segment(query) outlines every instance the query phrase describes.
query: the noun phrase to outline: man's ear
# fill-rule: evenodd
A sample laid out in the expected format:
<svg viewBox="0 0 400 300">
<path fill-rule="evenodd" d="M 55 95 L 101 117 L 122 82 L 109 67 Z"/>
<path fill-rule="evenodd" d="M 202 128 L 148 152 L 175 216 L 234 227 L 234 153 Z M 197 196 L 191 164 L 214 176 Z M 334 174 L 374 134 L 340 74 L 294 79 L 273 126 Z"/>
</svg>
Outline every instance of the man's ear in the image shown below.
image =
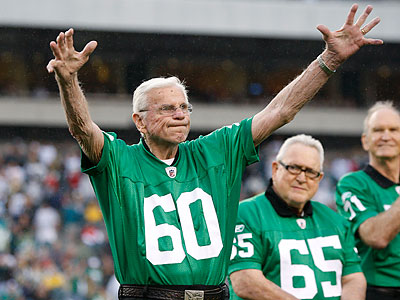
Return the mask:
<svg viewBox="0 0 400 300">
<path fill-rule="evenodd" d="M 273 161 L 272 164 L 272 176 L 273 178 L 276 173 L 278 168 L 278 164 L 280 164 L 276 161 Z"/>
<path fill-rule="evenodd" d="M 361 137 L 361 141 L 363 149 L 368 152 L 369 150 L 369 146 L 367 141 L 367 137 L 365 133 L 363 133 Z"/>
<path fill-rule="evenodd" d="M 139 132 L 144 133 L 146 127 L 143 121 L 143 119 L 139 114 L 135 113 L 132 114 L 132 119 L 137 128 Z"/>
<path fill-rule="evenodd" d="M 324 172 L 321 172 L 319 179 L 318 177 L 319 182 L 323 179 L 324 175 Z"/>
</svg>

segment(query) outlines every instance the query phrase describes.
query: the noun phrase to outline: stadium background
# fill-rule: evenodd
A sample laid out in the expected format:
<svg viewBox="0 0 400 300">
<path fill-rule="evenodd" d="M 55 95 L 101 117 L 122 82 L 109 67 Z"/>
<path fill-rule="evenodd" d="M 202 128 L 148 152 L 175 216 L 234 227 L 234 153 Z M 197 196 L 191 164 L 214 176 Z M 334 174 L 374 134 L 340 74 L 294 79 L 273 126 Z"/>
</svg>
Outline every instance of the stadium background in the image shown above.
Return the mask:
<svg viewBox="0 0 400 300">
<path fill-rule="evenodd" d="M 325 46 L 315 26 L 322 23 L 332 30 L 341 27 L 352 1 L 296 0 L 119 0 L 109 1 L 103 0 L 71 1 L 39 0 L 34 1 L 14 0 L 1 3 L 0 18 L 0 299 L 27 300 L 46 299 L 103 300 L 116 299 L 112 262 L 101 216 L 87 177 L 79 172 L 79 149 L 69 134 L 58 96 L 58 90 L 53 75 L 47 74 L 45 67 L 52 55 L 48 45 L 60 31 L 73 27 L 75 31 L 75 47 L 80 50 L 89 40 L 97 40 L 99 45 L 80 75 L 94 121 L 103 129 L 116 132 L 129 143 L 137 143 L 139 135 L 130 119 L 132 90 L 145 79 L 157 76 L 175 75 L 186 81 L 194 108 L 190 139 L 253 115 L 268 103 L 276 93 L 305 68 Z M 378 47 L 365 47 L 341 67 L 314 99 L 298 115 L 292 123 L 281 128 L 261 146 L 261 162 L 247 169 L 243 183 L 242 199 L 264 190 L 270 170 L 269 165 L 284 137 L 299 133 L 308 133 L 320 139 L 326 149 L 325 176 L 316 199 L 334 208 L 333 197 L 335 182 L 344 173 L 359 168 L 367 161 L 359 141 L 366 108 L 376 101 L 390 99 L 398 104 L 400 97 L 400 68 L 399 1 L 359 2 L 361 11 L 368 4 L 375 6 L 371 18 L 379 15 L 383 21 L 368 36 L 383 38 L 385 45 Z"/>
</svg>

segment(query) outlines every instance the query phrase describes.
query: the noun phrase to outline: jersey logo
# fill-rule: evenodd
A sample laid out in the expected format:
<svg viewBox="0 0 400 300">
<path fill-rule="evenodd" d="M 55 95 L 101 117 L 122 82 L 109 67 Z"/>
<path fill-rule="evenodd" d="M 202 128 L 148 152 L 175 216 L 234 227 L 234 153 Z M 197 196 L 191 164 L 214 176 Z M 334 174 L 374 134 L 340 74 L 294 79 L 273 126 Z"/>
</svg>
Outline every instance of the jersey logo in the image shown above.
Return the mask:
<svg viewBox="0 0 400 300">
<path fill-rule="evenodd" d="M 396 186 L 395 189 L 398 194 L 400 194 L 400 186 Z"/>
<path fill-rule="evenodd" d="M 302 219 L 297 219 L 296 221 L 298 225 L 301 229 L 305 229 L 306 227 L 306 220 Z"/>
<path fill-rule="evenodd" d="M 165 170 L 167 174 L 170 178 L 175 178 L 176 176 L 176 167 L 169 167 L 165 168 Z"/>
<path fill-rule="evenodd" d="M 235 229 L 235 233 L 239 233 L 243 231 L 245 226 L 242 224 L 238 224 L 240 225 L 236 225 Z"/>
</svg>

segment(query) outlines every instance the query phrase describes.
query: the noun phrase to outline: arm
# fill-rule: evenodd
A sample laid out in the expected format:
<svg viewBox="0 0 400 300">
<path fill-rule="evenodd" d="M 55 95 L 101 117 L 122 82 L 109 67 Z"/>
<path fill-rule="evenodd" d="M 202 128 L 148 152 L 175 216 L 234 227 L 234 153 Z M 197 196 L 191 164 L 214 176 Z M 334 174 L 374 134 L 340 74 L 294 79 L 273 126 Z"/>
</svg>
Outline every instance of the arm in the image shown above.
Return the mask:
<svg viewBox="0 0 400 300">
<path fill-rule="evenodd" d="M 281 289 L 281 288 L 269 280 L 265 278 L 261 270 L 253 269 L 242 269 L 244 270 L 237 271 L 230 274 L 230 279 L 234 290 L 237 296 L 244 299 L 267 300 L 299 300 L 295 297 Z"/>
<path fill-rule="evenodd" d="M 356 272 L 358 273 L 353 273 L 342 277 L 342 293 L 341 300 L 361 300 L 365 299 L 366 293 L 366 287 L 367 285 L 366 280 L 362 272 Z"/>
<path fill-rule="evenodd" d="M 81 52 L 75 51 L 73 44 L 73 29 L 69 29 L 66 33 L 61 32 L 58 36 L 56 42 L 52 41 L 50 46 L 55 58 L 48 63 L 47 68 L 49 73 L 55 72 L 58 85 L 60 92 L 61 101 L 64 108 L 69 129 L 72 135 L 77 141 L 85 154 L 89 158 L 91 162 L 97 164 L 100 160 L 101 154 L 104 143 L 104 137 L 99 127 L 91 119 L 88 109 L 88 105 L 84 95 L 79 85 L 77 73 L 82 66 L 88 61 L 90 55 L 96 48 L 97 42 L 93 41 L 89 42 Z"/>
<path fill-rule="evenodd" d="M 382 249 L 386 247 L 396 236 L 400 231 L 400 198 L 396 198 L 398 199 L 392 204 L 391 208 L 384 212 L 380 213 L 376 216 L 370 218 L 363 222 L 359 227 L 358 232 L 362 241 L 366 244 L 374 248 L 378 249 Z"/>
<path fill-rule="evenodd" d="M 257 146 L 264 140 L 274 131 L 285 124 L 291 121 L 299 110 L 311 99 L 328 80 L 329 75 L 319 67 L 319 63 L 315 59 L 304 72 L 287 86 L 260 112 L 254 116 L 252 127 L 252 132 L 254 143 Z M 322 59 L 330 70 L 335 70 L 346 60 L 363 46 L 368 44 L 377 45 L 384 43 L 380 40 L 374 39 L 367 39 L 362 35 L 368 32 L 380 22 L 380 18 L 375 18 L 360 30 L 365 21 L 372 10 L 372 6 L 367 6 L 363 14 L 358 18 L 357 22 L 353 24 L 355 14 L 358 8 L 357 4 L 354 3 L 347 18 L 346 22 L 340 30 L 332 32 L 324 25 L 320 25 L 316 28 L 323 34 L 323 38 L 326 43 L 326 48 L 321 55 Z"/>
</svg>

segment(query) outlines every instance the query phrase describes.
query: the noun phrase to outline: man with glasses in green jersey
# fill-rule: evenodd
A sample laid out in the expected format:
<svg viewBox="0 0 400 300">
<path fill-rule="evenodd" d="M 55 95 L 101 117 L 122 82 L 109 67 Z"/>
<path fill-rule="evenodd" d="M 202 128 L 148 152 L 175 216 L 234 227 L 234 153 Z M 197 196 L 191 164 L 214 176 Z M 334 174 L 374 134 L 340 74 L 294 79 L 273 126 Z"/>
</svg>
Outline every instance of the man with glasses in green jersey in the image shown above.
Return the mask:
<svg viewBox="0 0 400 300">
<path fill-rule="evenodd" d="M 310 100 L 340 65 L 364 45 L 381 45 L 381 40 L 366 38 L 365 34 L 374 28 L 380 20 L 376 18 L 364 25 L 373 7 L 368 6 L 355 23 L 354 20 L 358 5 L 354 4 L 341 30 L 331 32 L 324 24 L 317 27 L 326 42 L 326 49 L 309 66 L 304 72 L 285 88 L 261 111 L 253 117 L 217 130 L 206 136 L 192 141 L 186 141 L 190 127 L 190 114 L 192 110 L 184 85 L 175 77 L 152 79 L 144 82 L 135 90 L 133 98 L 133 121 L 143 137 L 138 144 L 128 145 L 113 133 L 103 132 L 91 119 L 85 98 L 79 85 L 77 72 L 88 60 L 98 43 L 94 41 L 89 42 L 81 52 L 75 51 L 73 43 L 73 29 L 61 33 L 50 45 L 55 57 L 48 64 L 48 72 L 55 72 L 70 132 L 82 148 L 82 170 L 89 175 L 103 213 L 113 256 L 116 276 L 120 284 L 119 298 L 126 299 L 222 299 L 228 295 L 224 284 L 231 251 L 243 170 L 248 165 L 258 160 L 257 146 L 278 128 L 290 121 L 306 102 Z"/>
<path fill-rule="evenodd" d="M 324 157 L 323 147 L 319 141 L 307 135 L 297 135 L 286 140 L 281 147 L 272 166 L 272 178 L 266 192 L 251 198 L 240 203 L 230 266 L 229 271 L 232 289 L 231 299 L 273 300 L 278 299 L 312 299 L 316 300 L 329 299 L 343 299 L 358 300 L 365 299 L 366 282 L 359 263 L 359 258 L 354 249 L 354 238 L 347 220 L 326 206 L 311 200 L 317 191 L 319 184 L 323 177 L 322 169 Z"/>
<path fill-rule="evenodd" d="M 362 170 L 348 174 L 338 181 L 336 193 L 336 200 L 338 211 L 346 217 L 351 223 L 353 232 L 356 237 L 356 244 L 362 260 L 361 264 L 367 280 L 367 300 L 375 300 L 400 299 L 400 201 L 399 197 L 400 191 L 399 177 L 400 173 L 400 114 L 390 101 L 378 102 L 370 108 L 364 122 L 364 130 L 362 136 L 362 143 L 364 150 L 368 152 L 369 158 L 369 164 Z"/>
</svg>

